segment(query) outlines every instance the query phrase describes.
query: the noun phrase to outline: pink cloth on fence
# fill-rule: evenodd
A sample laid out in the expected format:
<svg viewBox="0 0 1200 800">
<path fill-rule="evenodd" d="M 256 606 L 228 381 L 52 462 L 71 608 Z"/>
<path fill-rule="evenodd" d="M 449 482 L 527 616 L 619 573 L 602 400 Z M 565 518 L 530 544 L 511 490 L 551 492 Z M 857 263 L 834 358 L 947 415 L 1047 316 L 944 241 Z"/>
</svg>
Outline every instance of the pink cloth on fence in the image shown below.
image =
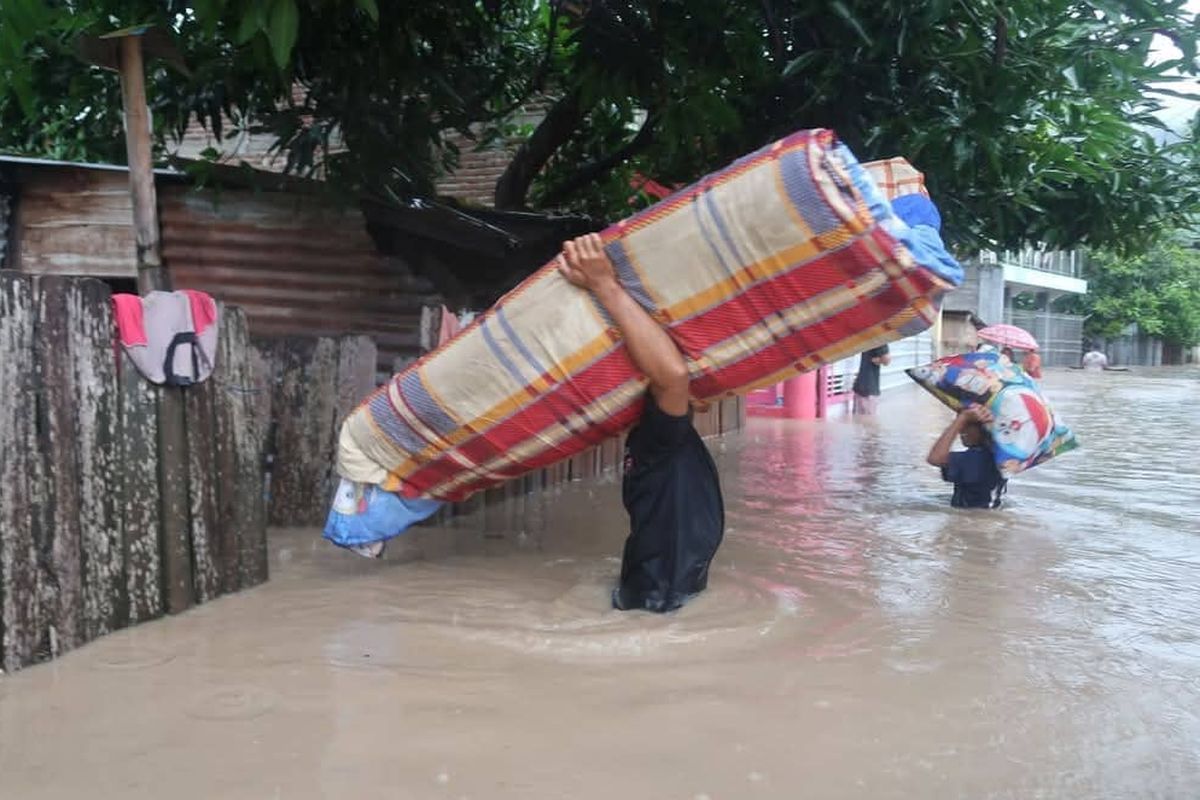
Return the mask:
<svg viewBox="0 0 1200 800">
<path fill-rule="evenodd" d="M 153 291 L 144 297 L 130 294 L 113 295 L 112 300 L 119 341 L 140 373 L 154 384 L 188 385 L 206 380 L 213 370 L 217 353 L 220 309 L 212 297 L 205 293 L 192 290 L 173 292 Z"/>
<path fill-rule="evenodd" d="M 216 304 L 212 297 L 206 293 L 196 290 L 181 290 L 188 296 L 194 332 L 198 335 L 203 333 L 208 327 L 216 322 L 218 318 L 218 313 Z"/>
<path fill-rule="evenodd" d="M 127 294 L 116 294 L 111 297 L 121 344 L 125 346 L 147 345 L 147 338 L 143 321 L 143 307 L 141 298 L 137 295 Z"/>
</svg>

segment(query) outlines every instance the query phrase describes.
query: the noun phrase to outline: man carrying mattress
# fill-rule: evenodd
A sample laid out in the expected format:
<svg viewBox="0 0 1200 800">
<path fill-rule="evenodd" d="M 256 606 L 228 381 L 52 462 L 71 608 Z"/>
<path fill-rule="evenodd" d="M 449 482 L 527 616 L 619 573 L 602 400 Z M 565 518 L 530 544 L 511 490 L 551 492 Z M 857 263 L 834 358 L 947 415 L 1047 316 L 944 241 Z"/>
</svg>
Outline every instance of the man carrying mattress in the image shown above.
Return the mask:
<svg viewBox="0 0 1200 800">
<path fill-rule="evenodd" d="M 590 292 L 620 330 L 630 359 L 650 382 L 641 419 L 627 437 L 622 500 L 630 517 L 631 533 L 625 542 L 619 586 L 613 591 L 613 606 L 619 610 L 640 609 L 663 613 L 681 607 L 689 597 L 706 588 L 710 563 L 721 541 L 724 527 L 724 508 L 715 463 L 692 424 L 687 363 L 671 338 L 622 287 L 598 235 L 592 234 L 566 243 L 559 269 L 569 282 Z"/>
</svg>

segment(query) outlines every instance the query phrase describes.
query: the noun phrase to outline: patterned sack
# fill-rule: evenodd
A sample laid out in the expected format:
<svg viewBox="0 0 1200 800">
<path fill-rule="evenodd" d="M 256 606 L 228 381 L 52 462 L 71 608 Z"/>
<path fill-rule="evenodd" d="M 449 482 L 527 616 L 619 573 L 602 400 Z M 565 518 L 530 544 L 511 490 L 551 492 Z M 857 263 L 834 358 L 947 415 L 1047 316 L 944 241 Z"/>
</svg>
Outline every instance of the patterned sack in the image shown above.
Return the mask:
<svg viewBox="0 0 1200 800">
<path fill-rule="evenodd" d="M 908 375 L 956 412 L 969 405 L 978 404 L 986 405 L 996 419 L 989 427 L 993 442 L 993 452 L 998 468 L 1007 478 L 1078 446 L 1074 433 L 1056 418 L 1050 405 L 1035 382 L 1004 355 L 991 351 L 949 356 L 925 366 L 907 370 Z"/>
<path fill-rule="evenodd" d="M 941 295 L 961 282 L 962 270 L 940 244 L 918 235 L 896 215 L 863 168 L 828 130 L 799 132 L 734 163 L 600 234 L 625 288 L 669 332 L 688 361 L 695 399 L 709 399 L 744 392 L 920 331 L 932 324 Z M 570 285 L 551 262 L 522 283 L 454 339 L 390 380 L 346 420 L 340 436 L 338 472 L 345 478 L 410 496 L 456 500 L 579 452 L 633 425 L 640 414 L 647 382 L 628 359 L 618 331 L 591 295 Z"/>
</svg>

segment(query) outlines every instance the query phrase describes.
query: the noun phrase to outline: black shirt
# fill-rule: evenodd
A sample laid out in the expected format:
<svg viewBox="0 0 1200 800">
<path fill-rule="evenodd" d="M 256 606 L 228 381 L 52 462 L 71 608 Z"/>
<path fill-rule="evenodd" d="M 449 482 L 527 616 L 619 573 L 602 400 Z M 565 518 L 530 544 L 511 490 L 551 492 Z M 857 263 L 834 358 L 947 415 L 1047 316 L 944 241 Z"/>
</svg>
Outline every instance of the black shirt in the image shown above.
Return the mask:
<svg viewBox="0 0 1200 800">
<path fill-rule="evenodd" d="M 663 412 L 648 393 L 642 418 L 627 438 L 622 497 L 631 522 L 631 533 L 624 546 L 620 584 L 613 594 L 613 605 L 619 609 L 644 609 L 657 612 L 671 611 L 681 606 L 688 597 L 706 588 L 709 566 L 723 536 L 724 510 L 716 465 L 692 424 L 690 414 L 676 418 Z"/>
<path fill-rule="evenodd" d="M 992 508 L 998 501 L 997 490 L 1002 488 L 1005 482 L 996 465 L 993 455 L 987 448 L 976 446 L 963 451 L 951 453 L 947 465 L 942 468 L 943 480 L 955 484 L 951 504 L 955 508 Z"/>
<path fill-rule="evenodd" d="M 862 352 L 857 378 L 853 386 L 853 392 L 862 397 L 873 397 L 881 394 L 880 383 L 880 364 L 873 363 L 872 359 L 881 357 L 889 353 L 889 347 L 887 344 Z"/>
</svg>

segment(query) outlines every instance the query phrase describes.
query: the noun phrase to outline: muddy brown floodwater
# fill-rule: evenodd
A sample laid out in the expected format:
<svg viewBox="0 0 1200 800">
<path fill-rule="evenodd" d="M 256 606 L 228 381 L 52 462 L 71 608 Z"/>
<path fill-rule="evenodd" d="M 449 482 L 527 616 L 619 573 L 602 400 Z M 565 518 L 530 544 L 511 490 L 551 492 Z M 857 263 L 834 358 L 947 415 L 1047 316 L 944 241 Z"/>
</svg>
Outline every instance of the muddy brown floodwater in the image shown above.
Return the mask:
<svg viewBox="0 0 1200 800">
<path fill-rule="evenodd" d="M 137 798 L 408 798 L 689 800 L 739 798 L 1195 798 L 1200 787 L 1200 371 L 1163 371 L 1134 374 L 1052 373 L 1048 388 L 1085 447 L 1014 481 L 1006 511 L 954 512 L 923 453 L 949 413 L 916 389 L 885 399 L 883 417 L 870 423 L 756 421 L 745 433 L 715 444 L 727 496 L 729 530 L 707 593 L 673 616 L 612 612 L 606 604 L 625 527 L 615 483 L 572 486 L 547 506 L 535 529 L 486 538 L 466 529 L 419 532 L 378 564 L 337 552 L 309 531 L 276 532 L 271 583 L 173 618 L 118 633 L 51 663 L 0 679 L 0 796 L 5 800 Z"/>
</svg>

